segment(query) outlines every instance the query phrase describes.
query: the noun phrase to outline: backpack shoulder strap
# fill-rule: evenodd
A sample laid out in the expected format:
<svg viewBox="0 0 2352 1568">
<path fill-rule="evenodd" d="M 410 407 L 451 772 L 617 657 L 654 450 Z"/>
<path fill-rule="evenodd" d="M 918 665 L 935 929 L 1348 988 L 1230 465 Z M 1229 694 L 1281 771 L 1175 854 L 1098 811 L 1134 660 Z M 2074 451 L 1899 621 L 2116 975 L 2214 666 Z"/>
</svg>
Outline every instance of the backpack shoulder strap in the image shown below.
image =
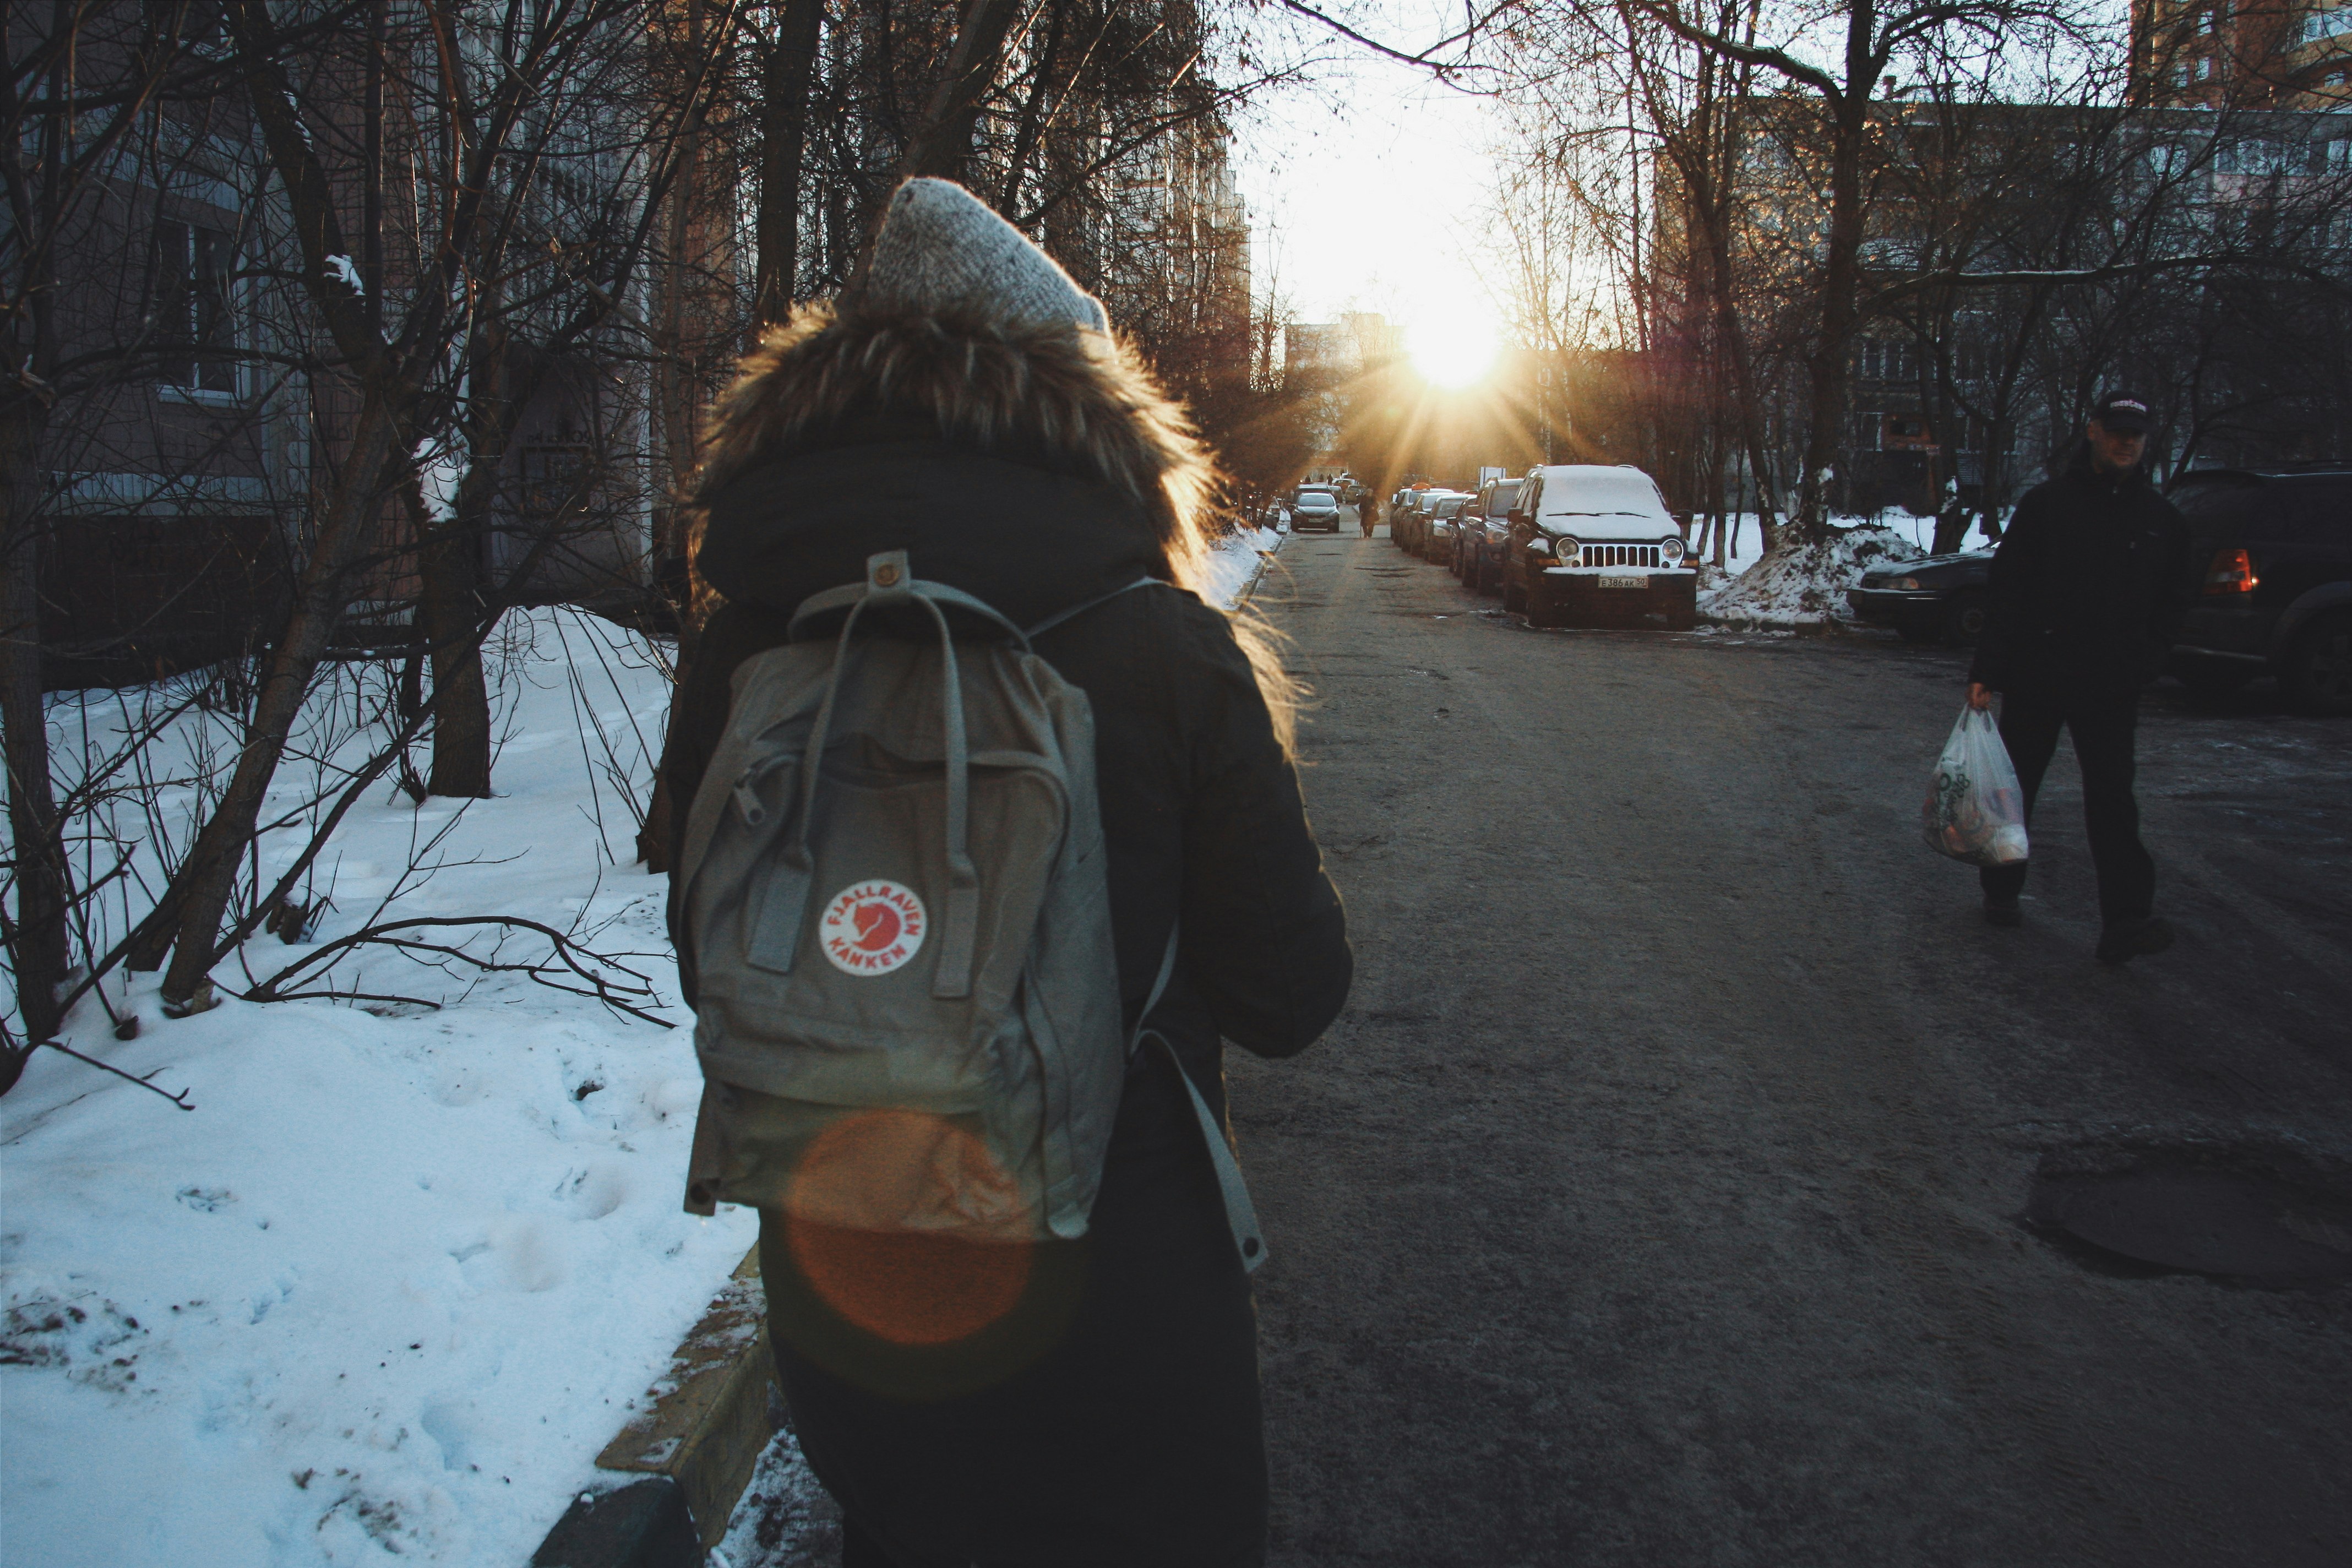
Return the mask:
<svg viewBox="0 0 2352 1568">
<path fill-rule="evenodd" d="M 1155 585 L 1170 585 L 1154 577 L 1145 576 L 1117 589 L 1063 610 L 1028 627 L 1025 634 L 1027 638 L 1034 639 L 1097 607 L 1132 591 Z"/>
<path fill-rule="evenodd" d="M 1130 1059 L 1146 1040 L 1156 1042 L 1187 1092 L 1216 1176 L 1234 1246 L 1245 1273 L 1254 1272 L 1265 1258 L 1266 1249 L 1245 1180 L 1224 1131 L 1166 1037 L 1149 1027 L 1149 1017 L 1161 999 L 1175 968 L 1181 927 L 1171 928 L 1162 962 L 1130 1045 Z"/>
</svg>

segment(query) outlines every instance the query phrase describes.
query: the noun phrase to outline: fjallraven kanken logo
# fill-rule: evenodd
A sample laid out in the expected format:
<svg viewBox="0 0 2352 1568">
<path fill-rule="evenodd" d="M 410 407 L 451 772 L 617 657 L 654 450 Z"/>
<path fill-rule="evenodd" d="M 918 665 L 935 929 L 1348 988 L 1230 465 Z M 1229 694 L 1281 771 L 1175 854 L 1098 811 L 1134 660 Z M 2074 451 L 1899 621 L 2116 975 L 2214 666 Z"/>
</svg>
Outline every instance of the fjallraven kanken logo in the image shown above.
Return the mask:
<svg viewBox="0 0 2352 1568">
<path fill-rule="evenodd" d="M 887 879 L 855 883 L 830 900 L 819 926 L 822 951 L 835 967 L 850 974 L 879 975 L 896 971 L 912 959 L 920 949 L 929 922 L 922 900 L 909 889 Z"/>
</svg>

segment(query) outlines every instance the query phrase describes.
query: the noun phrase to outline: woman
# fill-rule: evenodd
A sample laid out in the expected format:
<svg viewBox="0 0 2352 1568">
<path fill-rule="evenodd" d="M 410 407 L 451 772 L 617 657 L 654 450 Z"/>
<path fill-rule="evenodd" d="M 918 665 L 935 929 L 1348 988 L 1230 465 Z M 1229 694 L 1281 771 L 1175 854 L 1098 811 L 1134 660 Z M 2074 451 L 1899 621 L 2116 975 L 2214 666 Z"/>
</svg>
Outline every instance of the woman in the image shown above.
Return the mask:
<svg viewBox="0 0 2352 1568">
<path fill-rule="evenodd" d="M 1171 931 L 1181 931 L 1178 964 L 1153 1021 L 1223 1123 L 1221 1037 L 1269 1058 L 1303 1050 L 1339 1013 L 1351 975 L 1342 913 L 1307 824 L 1288 750 L 1288 689 L 1263 638 L 1200 601 L 1211 471 L 1181 417 L 1109 336 L 1103 310 L 1040 251 L 957 185 L 919 179 L 898 191 L 857 290 L 771 333 L 724 401 L 698 493 L 697 576 L 716 601 L 679 694 L 665 767 L 673 801 L 690 802 L 724 724 L 733 669 L 750 654 L 782 644 L 793 608 L 812 594 L 862 578 L 869 554 L 904 548 L 917 574 L 966 590 L 1025 626 L 1151 576 L 1172 585 L 1118 594 L 1036 638 L 1034 648 L 1090 700 L 1121 992 L 1132 1025 L 1154 984 Z M 845 1563 L 922 1568 L 1254 1564 L 1265 1556 L 1266 1488 L 1251 1297 L 1189 1094 L 1164 1055 L 1145 1051 L 1130 1069 L 1087 1238 L 1036 1244 L 1005 1304 L 989 1308 L 994 1253 L 978 1244 L 833 1233 L 813 1252 L 809 1228 L 762 1210 L 761 1253 L 779 1368 L 803 1448 L 845 1514 Z M 857 1289 L 838 1288 L 846 1258 Z"/>
</svg>

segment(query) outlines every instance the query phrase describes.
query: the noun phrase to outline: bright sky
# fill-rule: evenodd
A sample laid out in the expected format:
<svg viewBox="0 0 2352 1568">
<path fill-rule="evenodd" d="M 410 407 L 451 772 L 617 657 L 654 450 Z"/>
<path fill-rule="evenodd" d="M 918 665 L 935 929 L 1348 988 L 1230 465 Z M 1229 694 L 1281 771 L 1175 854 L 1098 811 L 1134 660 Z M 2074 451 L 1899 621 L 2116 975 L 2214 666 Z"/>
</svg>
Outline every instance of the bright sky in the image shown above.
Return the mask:
<svg viewBox="0 0 2352 1568">
<path fill-rule="evenodd" d="M 1341 45 L 1351 57 L 1320 77 L 1319 85 L 1264 104 L 1237 129 L 1237 179 L 1254 224 L 1253 284 L 1262 296 L 1273 285 L 1302 321 L 1329 321 L 1344 310 L 1373 310 L 1406 325 L 1416 360 L 1465 363 L 1490 349 L 1495 309 L 1465 259 L 1484 228 L 1493 195 L 1486 153 L 1487 106 L 1483 100 L 1444 87 L 1424 73 Z M 1444 27 L 1410 0 L 1388 0 L 1388 22 L 1360 24 L 1385 41 L 1419 45 L 1442 35 Z"/>
</svg>

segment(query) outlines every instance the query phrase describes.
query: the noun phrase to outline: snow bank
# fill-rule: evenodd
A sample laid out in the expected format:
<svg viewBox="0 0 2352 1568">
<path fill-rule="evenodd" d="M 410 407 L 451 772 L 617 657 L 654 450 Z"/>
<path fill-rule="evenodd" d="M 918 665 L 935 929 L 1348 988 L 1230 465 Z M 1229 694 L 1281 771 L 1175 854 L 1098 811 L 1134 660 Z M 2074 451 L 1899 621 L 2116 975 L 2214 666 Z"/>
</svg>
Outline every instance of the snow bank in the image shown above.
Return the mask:
<svg viewBox="0 0 2352 1568">
<path fill-rule="evenodd" d="M 1266 527 L 1248 527 L 1220 539 L 1211 551 L 1209 581 L 1204 590 L 1211 603 L 1223 608 L 1232 608 L 1253 584 L 1265 556 L 1278 549 L 1285 535 Z"/>
<path fill-rule="evenodd" d="M 1866 570 L 1879 563 L 1916 559 L 1925 553 L 1916 543 L 1891 529 L 1873 526 L 1844 531 L 1823 542 L 1783 551 L 1762 558 L 1734 577 L 1710 567 L 1702 567 L 1697 599 L 1699 616 L 1711 621 L 1764 628 L 1788 628 L 1852 621 L 1844 595 Z"/>
<path fill-rule="evenodd" d="M 700 1080 L 688 1037 L 509 975 L 478 984 L 384 954 L 337 980 L 346 987 L 446 1000 L 444 1009 L 234 1001 L 184 1022 L 161 1020 L 150 975 L 109 993 L 142 1016 L 140 1038 L 119 1044 L 93 1003 L 71 1020 L 74 1047 L 191 1096 L 193 1112 L 52 1052 L 38 1053 L 0 1108 L 0 1169 L 7 1196 L 0 1248 L 0 1479 L 5 1479 L 8 1561 L 62 1568 L 179 1564 L 523 1563 L 572 1493 L 598 1482 L 592 1462 L 757 1234 L 748 1210 L 701 1219 L 680 1211 L 680 1189 Z M 346 931 L 399 881 L 415 841 L 445 826 L 440 871 L 394 900 L 386 915 L 504 913 L 580 931 L 656 978 L 663 1017 L 683 1025 L 661 912 L 666 883 L 634 865 L 595 728 L 645 738 L 623 758 L 642 787 L 667 708 L 668 686 L 640 638 L 570 611 L 512 616 L 502 646 L 510 702 L 491 801 L 411 803 L 379 787 L 333 840 L 336 904 L 317 937 Z M 265 936 L 247 945 L 244 963 L 262 976 L 304 952 Z M 234 956 L 215 972 L 240 991 L 248 985 Z M 264 841 L 263 863 L 284 865 L 291 845 Z M 51 713 L 61 740 L 80 719 L 62 706 Z"/>
</svg>

